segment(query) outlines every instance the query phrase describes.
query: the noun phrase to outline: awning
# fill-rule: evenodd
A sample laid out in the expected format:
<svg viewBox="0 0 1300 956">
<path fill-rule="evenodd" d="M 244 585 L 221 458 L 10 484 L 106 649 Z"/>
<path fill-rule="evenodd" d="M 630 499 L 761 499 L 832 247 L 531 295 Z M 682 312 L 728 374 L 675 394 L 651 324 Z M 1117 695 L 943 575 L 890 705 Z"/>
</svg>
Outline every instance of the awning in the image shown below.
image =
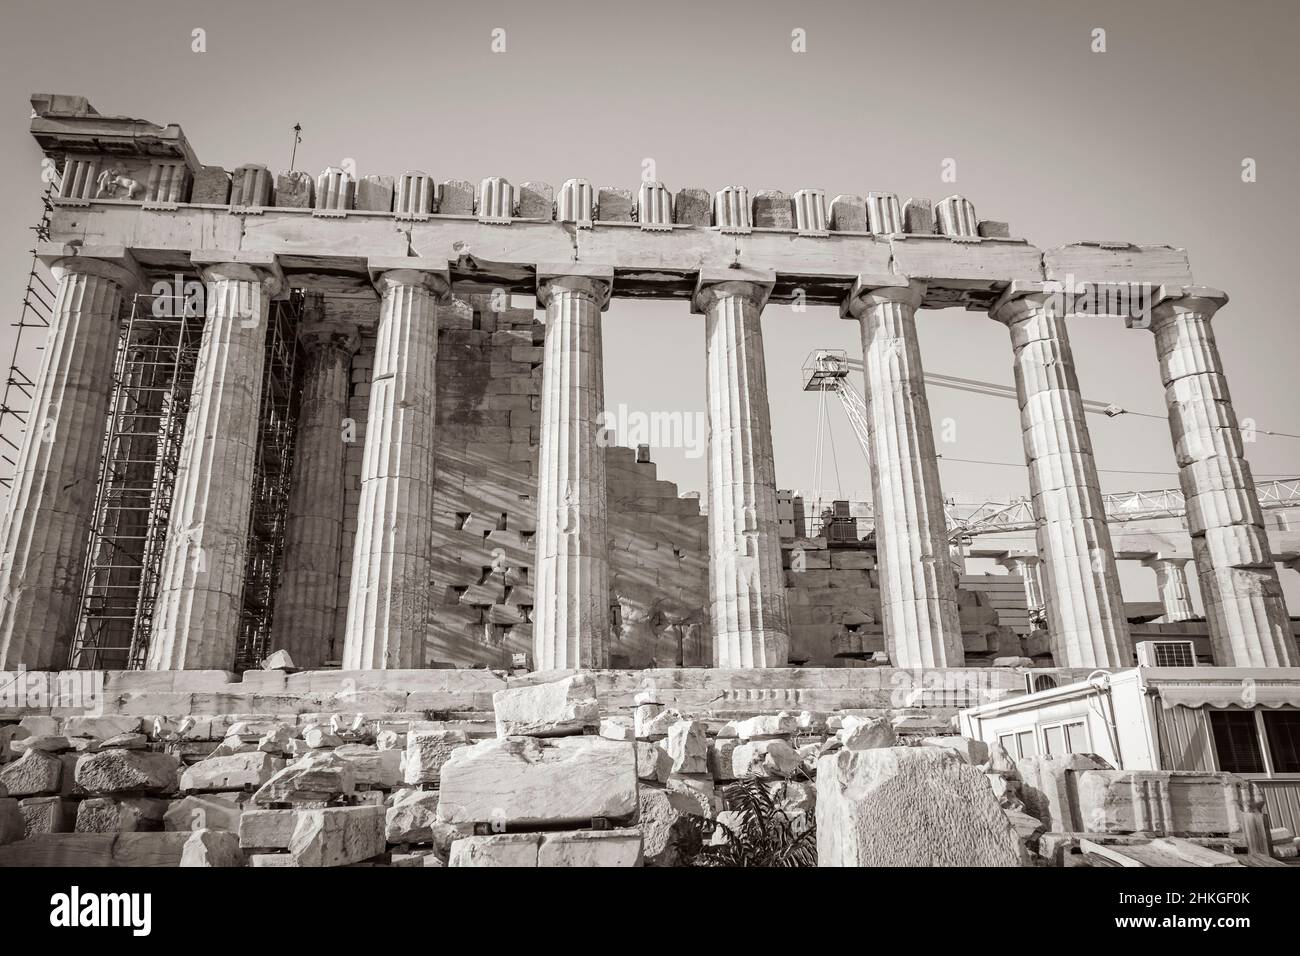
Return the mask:
<svg viewBox="0 0 1300 956">
<path fill-rule="evenodd" d="M 1152 685 L 1165 708 L 1180 706 L 1195 708 L 1206 706 L 1251 708 L 1259 706 L 1272 708 L 1288 706 L 1300 708 L 1300 682 L 1272 683 L 1246 678 L 1240 681 L 1207 683 L 1168 684 L 1163 682 Z"/>
</svg>

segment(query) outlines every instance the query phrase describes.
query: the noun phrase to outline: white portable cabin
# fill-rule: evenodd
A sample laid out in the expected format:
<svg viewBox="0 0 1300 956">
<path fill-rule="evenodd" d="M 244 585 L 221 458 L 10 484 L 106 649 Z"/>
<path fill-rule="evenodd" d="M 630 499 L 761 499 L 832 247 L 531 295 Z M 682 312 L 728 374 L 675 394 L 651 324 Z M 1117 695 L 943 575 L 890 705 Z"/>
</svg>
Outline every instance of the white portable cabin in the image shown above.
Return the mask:
<svg viewBox="0 0 1300 956">
<path fill-rule="evenodd" d="M 1014 760 L 1037 754 L 1091 753 L 1124 770 L 1228 771 L 1257 783 L 1265 798 L 1272 827 L 1283 826 L 1300 833 L 1300 668 L 1139 667 L 1113 672 L 1097 671 L 1091 678 L 961 710 L 962 733 L 990 744 L 1001 742 Z"/>
</svg>

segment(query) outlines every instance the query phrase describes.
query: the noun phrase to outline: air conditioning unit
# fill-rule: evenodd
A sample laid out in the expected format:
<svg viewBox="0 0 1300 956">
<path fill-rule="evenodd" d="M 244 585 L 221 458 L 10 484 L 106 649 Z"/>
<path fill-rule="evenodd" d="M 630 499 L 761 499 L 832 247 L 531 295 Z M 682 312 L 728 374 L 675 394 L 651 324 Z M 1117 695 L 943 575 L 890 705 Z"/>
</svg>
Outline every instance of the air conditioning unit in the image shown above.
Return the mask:
<svg viewBox="0 0 1300 956">
<path fill-rule="evenodd" d="M 1030 669 L 1024 672 L 1026 695 L 1055 688 L 1059 685 L 1056 674 L 1047 669 Z"/>
<path fill-rule="evenodd" d="M 1138 665 L 1144 667 L 1196 667 L 1197 661 L 1193 641 L 1142 641 L 1135 644 Z"/>
</svg>

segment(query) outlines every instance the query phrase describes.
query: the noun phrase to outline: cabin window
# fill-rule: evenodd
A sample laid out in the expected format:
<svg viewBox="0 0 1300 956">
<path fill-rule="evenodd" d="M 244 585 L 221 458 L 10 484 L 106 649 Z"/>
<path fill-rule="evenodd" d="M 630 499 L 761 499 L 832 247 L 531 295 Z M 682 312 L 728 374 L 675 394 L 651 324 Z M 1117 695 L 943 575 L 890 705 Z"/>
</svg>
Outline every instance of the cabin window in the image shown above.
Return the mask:
<svg viewBox="0 0 1300 956">
<path fill-rule="evenodd" d="M 1300 773 L 1300 711 L 1266 711 L 1261 714 L 1274 773 Z"/>
<path fill-rule="evenodd" d="M 1255 712 L 1240 710 L 1209 710 L 1208 715 L 1219 769 L 1226 772 L 1262 774 L 1266 771 Z"/>
<path fill-rule="evenodd" d="M 1043 730 L 1044 753 L 1050 755 L 1058 755 L 1074 753 L 1089 753 L 1091 748 L 1085 720 L 1078 720 L 1045 726 Z"/>
</svg>

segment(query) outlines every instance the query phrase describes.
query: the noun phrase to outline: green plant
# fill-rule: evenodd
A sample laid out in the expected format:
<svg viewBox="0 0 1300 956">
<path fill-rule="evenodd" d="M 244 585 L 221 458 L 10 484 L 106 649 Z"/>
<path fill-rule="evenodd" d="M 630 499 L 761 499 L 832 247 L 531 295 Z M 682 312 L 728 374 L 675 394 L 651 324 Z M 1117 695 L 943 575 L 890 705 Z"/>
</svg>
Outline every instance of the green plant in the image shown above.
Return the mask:
<svg viewBox="0 0 1300 956">
<path fill-rule="evenodd" d="M 792 816 L 781 807 L 767 781 L 757 777 L 749 776 L 727 787 L 724 794 L 728 808 L 739 816 L 732 826 L 722 821 L 691 814 L 685 817 L 685 825 L 676 845 L 682 865 L 716 867 L 811 867 L 816 865 L 816 847 L 815 826 L 807 814 Z M 722 840 L 714 842 L 720 832 Z"/>
</svg>

